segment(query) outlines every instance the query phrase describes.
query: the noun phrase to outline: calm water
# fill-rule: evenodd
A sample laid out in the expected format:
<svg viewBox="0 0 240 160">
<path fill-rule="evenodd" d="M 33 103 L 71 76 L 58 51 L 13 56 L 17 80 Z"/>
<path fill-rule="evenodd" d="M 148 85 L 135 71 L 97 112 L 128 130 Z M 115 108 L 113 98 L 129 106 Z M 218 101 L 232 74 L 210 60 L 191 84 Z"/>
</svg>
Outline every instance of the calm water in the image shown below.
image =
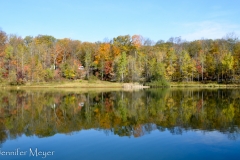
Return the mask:
<svg viewBox="0 0 240 160">
<path fill-rule="evenodd" d="M 0 159 L 76 159 L 81 160 L 100 159 L 104 160 L 131 159 L 135 160 L 150 159 L 231 159 L 240 159 L 240 90 L 185 90 L 155 89 L 130 92 L 121 91 L 107 92 L 94 92 L 82 93 L 79 91 L 70 92 L 64 91 L 24 91 L 18 90 L 4 91 L 0 91 Z"/>
</svg>

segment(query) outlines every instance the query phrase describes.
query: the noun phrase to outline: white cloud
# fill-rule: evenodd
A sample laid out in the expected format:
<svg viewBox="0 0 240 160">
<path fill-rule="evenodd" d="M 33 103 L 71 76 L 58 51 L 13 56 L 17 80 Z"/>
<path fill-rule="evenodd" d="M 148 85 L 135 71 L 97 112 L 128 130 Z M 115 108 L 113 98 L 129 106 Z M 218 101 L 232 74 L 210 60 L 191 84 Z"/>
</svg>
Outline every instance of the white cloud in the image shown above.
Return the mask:
<svg viewBox="0 0 240 160">
<path fill-rule="evenodd" d="M 183 25 L 184 29 L 185 30 L 189 32 L 183 35 L 182 38 L 187 40 L 190 41 L 203 38 L 208 39 L 216 39 L 224 37 L 227 33 L 233 32 L 239 36 L 240 32 L 240 27 L 239 25 L 223 23 L 208 21 L 204 21 L 202 22 L 188 23 Z"/>
<path fill-rule="evenodd" d="M 207 132 L 200 131 L 196 131 L 192 133 L 195 135 L 193 136 L 187 136 L 190 138 L 185 139 L 187 143 L 198 144 L 196 143 L 201 144 L 211 145 L 213 144 L 222 143 L 226 144 L 230 142 L 228 138 L 228 135 L 226 134 L 224 134 L 218 131 L 205 131 Z M 236 140 L 239 141 L 239 139 Z"/>
</svg>

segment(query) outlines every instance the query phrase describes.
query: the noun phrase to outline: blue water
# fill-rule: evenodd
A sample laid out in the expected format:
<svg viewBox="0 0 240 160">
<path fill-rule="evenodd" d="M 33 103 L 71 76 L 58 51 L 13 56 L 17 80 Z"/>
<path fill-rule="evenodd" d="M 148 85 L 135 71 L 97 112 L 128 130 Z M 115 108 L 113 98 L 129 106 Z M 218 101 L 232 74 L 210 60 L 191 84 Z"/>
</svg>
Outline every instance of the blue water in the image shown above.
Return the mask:
<svg viewBox="0 0 240 160">
<path fill-rule="evenodd" d="M 39 138 L 34 136 L 30 137 L 22 136 L 14 140 L 9 140 L 3 144 L 1 150 L 4 151 L 11 151 L 16 148 L 23 151 L 27 151 L 26 156 L 0 156 L 3 159 L 42 159 L 43 156 L 29 155 L 29 149 L 35 150 L 36 148 L 40 151 L 54 151 L 53 155 L 49 155 L 44 159 L 75 159 L 77 160 L 81 159 L 88 160 L 112 160 L 137 159 L 141 160 L 154 159 L 214 159 L 218 160 L 225 159 L 240 159 L 240 139 L 231 140 L 225 135 L 216 131 L 209 132 L 197 131 L 188 131 L 181 134 L 183 135 L 173 135 L 168 131 L 161 132 L 157 130 L 151 132 L 151 133 L 138 138 L 130 137 L 120 137 L 111 133 L 107 135 L 106 133 L 92 129 L 90 130 L 86 130 L 79 132 L 75 132 L 69 135 L 61 134 L 56 134 L 55 136 L 46 138 Z"/>
</svg>

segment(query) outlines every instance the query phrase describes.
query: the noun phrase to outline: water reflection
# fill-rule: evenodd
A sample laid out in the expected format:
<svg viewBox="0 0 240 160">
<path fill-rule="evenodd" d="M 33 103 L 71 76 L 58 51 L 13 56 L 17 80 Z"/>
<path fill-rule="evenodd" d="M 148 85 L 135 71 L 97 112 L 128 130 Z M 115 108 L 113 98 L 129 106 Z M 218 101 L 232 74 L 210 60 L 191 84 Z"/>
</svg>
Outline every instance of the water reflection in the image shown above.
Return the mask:
<svg viewBox="0 0 240 160">
<path fill-rule="evenodd" d="M 14 139 L 23 134 L 27 136 L 35 135 L 39 137 L 46 137 L 55 135 L 57 133 L 63 133 L 70 134 L 71 132 L 89 129 L 103 130 L 106 134 L 112 133 L 121 136 L 131 136 L 138 137 L 149 133 L 154 130 L 164 131 L 168 130 L 173 134 L 183 134 L 183 132 L 190 130 L 200 130 L 204 132 L 215 130 L 227 135 L 229 139 L 235 139 L 239 137 L 240 117 L 240 111 L 239 107 L 240 101 L 240 90 L 184 90 L 157 89 L 153 90 L 125 92 L 123 91 L 105 92 L 97 92 L 79 93 L 75 92 L 39 91 L 12 90 L 8 91 L 0 91 L 0 143 L 4 143 L 7 138 Z"/>
</svg>

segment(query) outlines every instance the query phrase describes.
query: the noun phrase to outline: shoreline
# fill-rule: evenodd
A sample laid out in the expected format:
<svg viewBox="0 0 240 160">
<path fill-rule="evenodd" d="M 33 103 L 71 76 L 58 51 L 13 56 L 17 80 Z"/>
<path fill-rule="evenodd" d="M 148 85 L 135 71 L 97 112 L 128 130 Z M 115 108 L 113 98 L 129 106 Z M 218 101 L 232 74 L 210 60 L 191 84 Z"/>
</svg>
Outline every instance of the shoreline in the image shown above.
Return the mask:
<svg viewBox="0 0 240 160">
<path fill-rule="evenodd" d="M 211 83 L 206 83 L 204 84 L 200 82 L 195 82 L 183 83 L 171 82 L 169 87 L 172 88 L 178 88 L 182 87 L 187 88 L 240 88 L 240 84 L 223 84 L 213 83 L 215 82 Z"/>
<path fill-rule="evenodd" d="M 37 88 L 46 89 L 118 89 L 133 90 L 137 89 L 150 88 L 149 86 L 143 86 L 142 84 L 136 83 L 124 83 L 114 82 L 102 81 L 98 80 L 93 82 L 91 80 L 90 82 L 86 80 L 82 80 L 80 81 L 72 81 L 54 82 L 49 82 L 31 83 L 27 83 L 24 85 L 14 85 L 4 84 L 0 84 L 0 88 L 9 89 L 39 89 Z"/>
<path fill-rule="evenodd" d="M 51 89 L 49 88 L 56 89 L 68 89 L 66 88 L 73 89 L 101 89 L 122 89 L 133 90 L 137 89 L 154 88 L 240 88 L 240 84 L 226 84 L 208 83 L 204 84 L 200 82 L 187 82 L 189 83 L 183 82 L 170 82 L 168 86 L 153 85 L 145 86 L 141 84 L 137 83 L 125 83 L 113 82 L 103 81 L 97 80 L 99 81 L 90 82 L 86 80 L 83 80 L 79 81 L 73 81 L 53 82 L 49 82 L 31 83 L 27 83 L 24 85 L 20 85 L 12 86 L 8 84 L 0 84 L 0 88 L 9 89 L 31 89 L 29 88 L 35 89 L 42 88 L 42 89 L 46 88 Z"/>
</svg>

